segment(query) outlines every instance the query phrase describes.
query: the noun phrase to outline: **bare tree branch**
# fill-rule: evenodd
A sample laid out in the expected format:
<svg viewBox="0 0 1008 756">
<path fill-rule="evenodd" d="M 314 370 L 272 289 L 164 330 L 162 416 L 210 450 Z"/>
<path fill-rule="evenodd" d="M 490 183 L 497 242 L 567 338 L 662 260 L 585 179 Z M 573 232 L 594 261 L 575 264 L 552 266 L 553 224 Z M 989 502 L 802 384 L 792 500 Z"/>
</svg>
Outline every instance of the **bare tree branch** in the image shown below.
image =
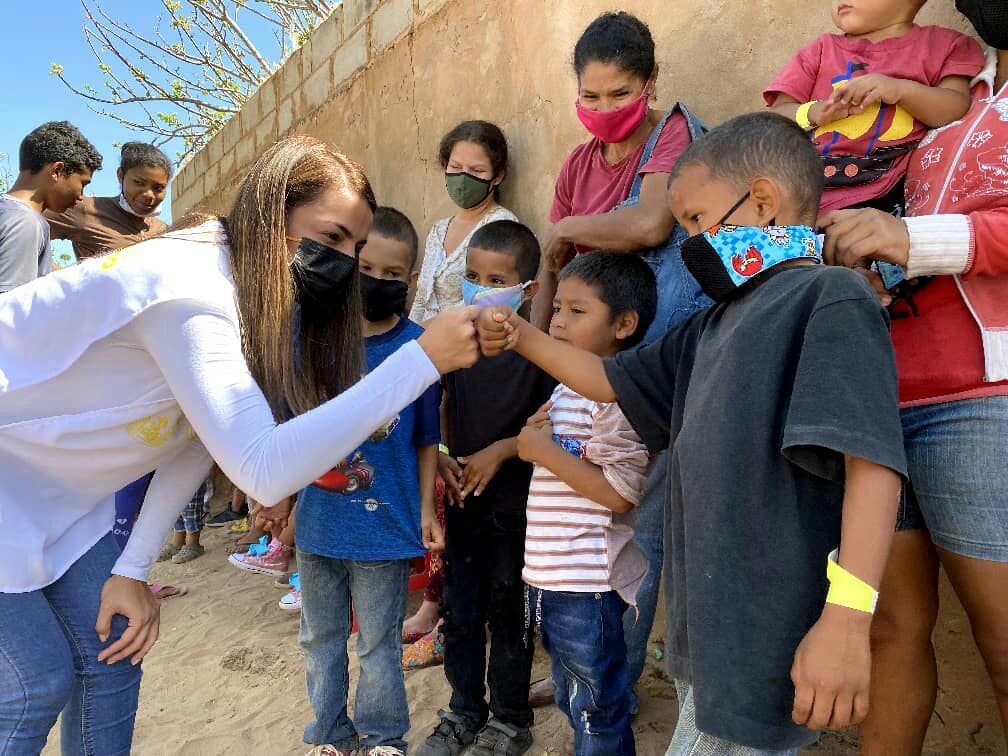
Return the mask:
<svg viewBox="0 0 1008 756">
<path fill-rule="evenodd" d="M 341 0 L 135 0 L 134 7 L 141 7 L 153 21 L 148 30 L 141 30 L 104 9 L 100 0 L 80 0 L 84 14 L 83 34 L 98 66 L 100 80 L 89 83 L 87 74 L 66 71 L 56 62 L 50 69 L 70 91 L 88 101 L 90 108 L 132 130 L 149 134 L 159 146 L 172 142 L 180 145 L 177 155 L 180 163 L 204 145 L 242 105 L 293 49 L 305 42 L 317 26 L 336 8 Z"/>
</svg>

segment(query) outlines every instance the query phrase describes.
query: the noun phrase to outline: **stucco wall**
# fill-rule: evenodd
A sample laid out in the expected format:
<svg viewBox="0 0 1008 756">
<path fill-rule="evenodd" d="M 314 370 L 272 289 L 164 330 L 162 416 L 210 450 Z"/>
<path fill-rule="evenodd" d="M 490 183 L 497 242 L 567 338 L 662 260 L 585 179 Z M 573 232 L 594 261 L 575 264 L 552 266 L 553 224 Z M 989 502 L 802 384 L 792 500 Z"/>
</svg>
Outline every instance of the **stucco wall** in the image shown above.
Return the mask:
<svg viewBox="0 0 1008 756">
<path fill-rule="evenodd" d="M 808 0 L 625 0 L 622 5 L 602 0 L 349 0 L 315 32 L 311 41 L 291 57 L 211 143 L 182 169 L 174 185 L 173 213 L 176 217 L 193 208 L 226 211 L 237 183 L 257 153 L 286 133 L 307 133 L 331 142 L 364 165 L 382 203 L 399 207 L 411 217 L 423 237 L 433 221 L 452 212 L 435 154 L 440 136 L 460 120 L 476 117 L 494 121 L 506 131 L 513 158 L 502 201 L 539 232 L 545 223 L 557 170 L 570 148 L 587 137 L 575 115 L 576 82 L 570 65 L 573 45 L 580 31 L 600 12 L 621 6 L 649 22 L 656 40 L 659 61 L 658 104 L 664 107 L 679 98 L 710 124 L 762 105 L 760 90 L 801 44 L 830 29 L 829 2 Z M 965 27 L 951 0 L 932 0 L 921 15 L 921 22 Z"/>
</svg>

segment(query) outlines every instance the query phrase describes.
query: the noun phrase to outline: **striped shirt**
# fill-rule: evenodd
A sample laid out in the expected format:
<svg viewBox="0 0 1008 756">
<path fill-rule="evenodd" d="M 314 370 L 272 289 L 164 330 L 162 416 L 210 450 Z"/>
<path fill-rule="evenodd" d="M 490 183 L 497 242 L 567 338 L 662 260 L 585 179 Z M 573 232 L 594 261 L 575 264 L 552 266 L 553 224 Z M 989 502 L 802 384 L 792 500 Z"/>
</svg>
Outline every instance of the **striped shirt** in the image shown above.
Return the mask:
<svg viewBox="0 0 1008 756">
<path fill-rule="evenodd" d="M 527 505 L 527 521 L 523 581 L 534 587 L 563 592 L 603 592 L 622 588 L 627 581 L 613 579 L 614 565 L 631 541 L 633 515 L 621 515 L 579 494 L 545 467 L 535 465 Z M 616 404 L 598 403 L 577 394 L 561 384 L 553 392 L 550 413 L 555 441 L 567 451 L 602 468 L 604 476 L 618 493 L 633 504 L 638 502 L 642 493 L 649 459 L 646 449 Z M 639 569 L 634 565 L 630 582 L 637 581 Z"/>
</svg>

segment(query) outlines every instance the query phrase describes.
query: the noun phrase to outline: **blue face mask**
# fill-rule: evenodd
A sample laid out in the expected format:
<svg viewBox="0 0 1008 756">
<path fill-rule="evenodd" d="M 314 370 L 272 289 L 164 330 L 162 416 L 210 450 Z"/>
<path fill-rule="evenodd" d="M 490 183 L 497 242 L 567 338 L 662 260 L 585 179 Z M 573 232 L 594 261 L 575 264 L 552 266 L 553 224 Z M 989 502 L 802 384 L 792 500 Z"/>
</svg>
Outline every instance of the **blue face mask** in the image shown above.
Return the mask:
<svg viewBox="0 0 1008 756">
<path fill-rule="evenodd" d="M 524 300 L 524 291 L 532 282 L 530 281 L 510 287 L 503 288 L 497 287 L 485 287 L 463 278 L 462 285 L 463 302 L 467 305 L 477 305 L 482 307 L 505 306 L 509 307 L 513 310 L 518 310 Z"/>
<path fill-rule="evenodd" d="M 703 233 L 687 238 L 681 245 L 683 262 L 708 296 L 719 303 L 730 299 L 738 289 L 763 272 L 790 260 L 804 259 L 822 263 L 821 245 L 815 230 L 806 226 L 779 226 L 771 224 L 765 227 L 737 226 L 724 223 L 748 197 L 748 192 L 725 216 L 720 222 Z"/>
</svg>

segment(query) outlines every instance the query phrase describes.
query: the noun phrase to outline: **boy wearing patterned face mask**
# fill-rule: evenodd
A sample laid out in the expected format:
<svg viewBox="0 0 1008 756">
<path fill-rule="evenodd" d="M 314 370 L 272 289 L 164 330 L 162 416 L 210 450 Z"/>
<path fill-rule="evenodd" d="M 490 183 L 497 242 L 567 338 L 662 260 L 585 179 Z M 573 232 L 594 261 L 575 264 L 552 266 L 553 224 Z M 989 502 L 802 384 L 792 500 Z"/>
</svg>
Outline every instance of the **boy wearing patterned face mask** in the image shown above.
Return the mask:
<svg viewBox="0 0 1008 756">
<path fill-rule="evenodd" d="M 826 188 L 822 200 L 822 211 L 854 207 L 875 207 L 890 213 L 904 205 L 903 183 L 912 150 L 929 129 L 944 126 L 964 116 L 970 106 L 969 81 L 983 68 L 984 56 L 976 41 L 954 30 L 933 26 L 918 26 L 913 21 L 927 0 L 832 0 L 833 21 L 842 34 L 824 34 L 801 49 L 763 92 L 765 101 L 773 111 L 793 119 L 812 135 L 822 157 Z"/>
<path fill-rule="evenodd" d="M 306 656 L 308 694 L 316 720 L 305 728 L 305 741 L 315 745 L 313 756 L 356 753 L 405 754 L 410 720 L 401 664 L 401 637 L 412 558 L 444 548 L 444 537 L 435 515 L 436 448 L 440 440 L 438 405 L 440 390 L 436 383 L 412 404 L 380 427 L 354 454 L 300 493 L 297 509 L 297 546 L 302 605 L 301 644 Z M 416 281 L 417 235 L 407 217 L 393 208 L 378 207 L 367 242 L 358 256 L 364 315 L 362 329 L 367 366 L 371 370 L 423 330 L 404 315 L 408 287 Z M 361 677 L 357 690 L 352 721 L 347 713 L 349 682 L 346 646 L 350 633 L 351 606 L 358 622 Z M 327 254 L 342 257 L 341 253 L 331 250 Z"/>
<path fill-rule="evenodd" d="M 652 452 L 670 449 L 666 513 L 667 660 L 679 692 L 680 715 L 669 755 L 731 752 L 739 744 L 759 753 L 792 753 L 816 740 L 819 727 L 840 728 L 865 717 L 870 669 L 869 628 L 894 526 L 905 461 L 897 402 L 895 369 L 885 312 L 871 288 L 855 272 L 820 266 L 812 229 L 823 183 L 818 153 L 798 126 L 777 114 L 759 113 L 732 119 L 686 149 L 671 175 L 669 197 L 676 219 L 693 235 L 684 245 L 684 257 L 716 305 L 673 327 L 661 341 L 605 359 L 551 340 L 509 311 L 484 311 L 478 322 L 484 355 L 514 349 L 582 395 L 600 402 L 616 402 Z"/>
<path fill-rule="evenodd" d="M 449 710 L 440 713 L 440 723 L 416 752 L 420 756 L 454 756 L 467 748 L 471 756 L 519 755 L 531 746 L 532 711 L 528 703 L 533 647 L 526 625 L 522 574 L 526 520 L 525 508 L 533 466 L 518 459 L 517 437 L 527 419 L 548 399 L 555 384 L 544 372 L 516 353 L 480 359 L 473 367 L 444 376 L 444 392 L 442 430 L 449 452 L 439 455 L 439 469 L 447 489 L 446 534 L 443 621 L 445 672 L 452 689 Z M 467 253 L 463 289 L 466 303 L 491 305 L 500 299 L 517 307 L 535 295 L 535 284 L 521 285 L 536 278 L 541 253 L 534 234 L 520 223 L 504 220 L 485 224 L 473 236 Z M 489 667 L 486 654 L 487 626 L 490 634 Z M 486 686 L 490 689 L 489 707 L 486 700 Z"/>
</svg>

